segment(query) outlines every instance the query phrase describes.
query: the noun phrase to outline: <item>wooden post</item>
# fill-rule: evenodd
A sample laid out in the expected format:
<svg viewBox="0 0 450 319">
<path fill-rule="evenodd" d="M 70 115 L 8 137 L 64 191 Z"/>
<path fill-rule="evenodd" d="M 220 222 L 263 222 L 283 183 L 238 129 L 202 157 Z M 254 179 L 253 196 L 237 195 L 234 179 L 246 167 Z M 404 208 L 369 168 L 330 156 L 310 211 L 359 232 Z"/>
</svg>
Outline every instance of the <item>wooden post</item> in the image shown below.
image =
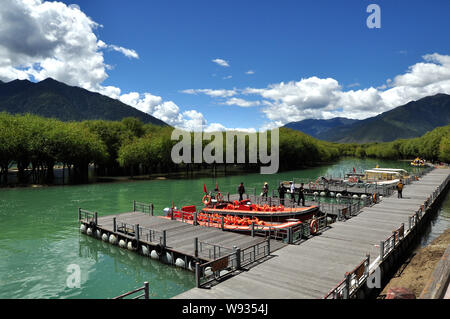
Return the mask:
<svg viewBox="0 0 450 319">
<path fill-rule="evenodd" d="M 144 299 L 149 299 L 149 284 L 148 282 L 144 282 Z"/>
<path fill-rule="evenodd" d="M 166 239 L 166 230 L 163 230 L 163 247 L 166 247 L 167 242 Z"/>
<path fill-rule="evenodd" d="M 174 218 L 173 214 L 173 210 L 174 209 L 170 208 L 170 212 L 171 220 L 175 219 Z"/>
<path fill-rule="evenodd" d="M 381 241 L 380 244 L 380 260 L 384 260 L 384 241 Z"/>
<path fill-rule="evenodd" d="M 200 266 L 199 262 L 196 262 L 195 267 L 195 272 L 196 284 L 197 288 L 200 288 Z"/>
<path fill-rule="evenodd" d="M 194 213 L 194 218 L 193 225 L 196 226 L 198 225 L 197 215 L 197 211 L 195 212 Z"/>
<path fill-rule="evenodd" d="M 224 229 L 224 218 L 225 217 L 221 216 L 221 226 L 222 232 Z"/>
<path fill-rule="evenodd" d="M 152 202 L 150 206 L 151 215 L 153 216 L 154 214 L 154 206 Z"/>
<path fill-rule="evenodd" d="M 270 238 L 268 238 L 267 241 L 267 255 L 270 255 Z"/>
<path fill-rule="evenodd" d="M 198 237 L 194 238 L 194 256 L 197 257 L 198 257 L 198 238 L 196 238 Z"/>
<path fill-rule="evenodd" d="M 254 233 L 255 224 L 253 222 L 251 225 L 251 235 L 253 238 L 255 234 Z"/>
<path fill-rule="evenodd" d="M 96 227 L 98 223 L 98 213 L 96 212 L 94 212 L 94 221 Z"/>
<path fill-rule="evenodd" d="M 236 248 L 235 255 L 236 253 L 236 269 L 240 269 L 241 267 L 241 250 L 240 248 Z"/>
<path fill-rule="evenodd" d="M 135 227 L 135 237 L 137 241 L 137 247 L 139 248 L 140 233 L 139 230 L 139 224 L 136 224 Z"/>
<path fill-rule="evenodd" d="M 350 275 L 351 274 L 347 273 L 345 275 L 345 287 L 343 299 L 349 299 L 350 295 Z"/>
<path fill-rule="evenodd" d="M 288 230 L 288 235 L 287 233 L 288 237 L 288 244 L 292 244 L 293 242 L 293 236 L 292 227 L 289 227 Z"/>
<path fill-rule="evenodd" d="M 370 259 L 370 254 L 366 254 L 367 262 L 367 266 L 365 268 L 365 276 L 367 277 L 369 275 Z"/>
<path fill-rule="evenodd" d="M 133 200 L 133 212 L 136 212 L 136 200 Z"/>
<path fill-rule="evenodd" d="M 114 216 L 113 221 L 113 231 L 116 232 L 117 230 L 116 216 L 115 218 Z"/>
</svg>

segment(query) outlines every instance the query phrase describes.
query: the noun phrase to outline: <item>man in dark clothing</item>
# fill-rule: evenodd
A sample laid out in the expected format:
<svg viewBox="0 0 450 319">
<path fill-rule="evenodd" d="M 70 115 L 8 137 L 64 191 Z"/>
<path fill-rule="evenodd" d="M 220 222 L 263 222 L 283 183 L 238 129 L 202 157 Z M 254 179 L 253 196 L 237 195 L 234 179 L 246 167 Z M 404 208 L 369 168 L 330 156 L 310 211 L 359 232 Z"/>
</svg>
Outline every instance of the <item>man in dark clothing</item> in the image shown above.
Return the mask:
<svg viewBox="0 0 450 319">
<path fill-rule="evenodd" d="M 304 189 L 304 183 L 301 183 L 301 185 L 299 189 L 299 195 L 297 204 L 300 205 L 300 199 L 302 202 L 302 206 L 305 206 Z"/>
<path fill-rule="evenodd" d="M 280 200 L 280 204 L 283 205 L 284 205 L 284 199 L 286 191 L 286 190 L 281 182 L 279 188 L 278 186 L 278 191 Z"/>
<path fill-rule="evenodd" d="M 241 182 L 239 188 L 238 186 L 239 201 L 242 201 L 243 199 L 243 195 L 245 192 L 245 190 L 243 182 Z"/>
<path fill-rule="evenodd" d="M 267 182 L 265 182 L 262 191 L 263 189 L 262 196 L 263 198 L 264 196 L 267 200 L 268 195 L 269 187 Z"/>
<path fill-rule="evenodd" d="M 398 198 L 402 198 L 402 194 L 403 186 L 404 186 L 401 180 L 400 180 L 396 187 L 398 192 Z"/>
</svg>

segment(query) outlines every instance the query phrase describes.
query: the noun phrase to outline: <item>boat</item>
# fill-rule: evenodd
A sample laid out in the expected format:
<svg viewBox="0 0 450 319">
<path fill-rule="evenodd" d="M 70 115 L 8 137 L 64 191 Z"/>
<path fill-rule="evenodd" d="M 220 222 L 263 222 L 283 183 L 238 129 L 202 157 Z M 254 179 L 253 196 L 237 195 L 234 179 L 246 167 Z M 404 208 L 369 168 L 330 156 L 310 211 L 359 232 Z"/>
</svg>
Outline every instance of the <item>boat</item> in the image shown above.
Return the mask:
<svg viewBox="0 0 450 319">
<path fill-rule="evenodd" d="M 423 160 L 418 157 L 410 163 L 412 165 L 410 166 L 420 167 L 424 167 L 426 166 L 425 161 L 426 160 Z"/>
<path fill-rule="evenodd" d="M 364 171 L 365 175 L 365 182 L 370 184 L 385 185 L 395 185 L 402 179 L 407 177 L 408 175 L 407 171 L 403 169 L 379 168 L 375 168 L 373 169 Z"/>
<path fill-rule="evenodd" d="M 358 173 L 352 172 L 350 173 L 346 173 L 343 182 L 346 183 L 357 183 L 364 182 L 363 180 L 365 176 L 365 174 Z"/>
<path fill-rule="evenodd" d="M 268 205 L 268 202 L 262 205 L 254 203 L 249 199 L 230 201 L 225 201 L 220 193 L 216 193 L 214 197 L 205 192 L 202 200 L 204 207 L 199 209 L 194 205 L 184 206 L 179 210 L 173 205 L 172 209 L 166 208 L 164 218 L 174 219 L 193 224 L 195 222 L 200 225 L 238 231 L 250 231 L 256 227 L 259 230 L 283 229 L 302 224 L 307 221 L 313 224 L 312 220 L 319 214 L 319 207 L 314 205 L 303 207 L 286 207 L 282 205 Z"/>
</svg>

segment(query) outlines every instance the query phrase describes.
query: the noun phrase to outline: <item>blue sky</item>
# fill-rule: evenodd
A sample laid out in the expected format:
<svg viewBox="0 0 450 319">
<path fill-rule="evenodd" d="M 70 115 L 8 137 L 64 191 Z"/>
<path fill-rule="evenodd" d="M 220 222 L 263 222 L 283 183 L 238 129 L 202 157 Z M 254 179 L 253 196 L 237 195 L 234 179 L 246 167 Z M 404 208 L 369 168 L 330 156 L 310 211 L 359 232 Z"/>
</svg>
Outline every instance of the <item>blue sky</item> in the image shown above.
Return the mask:
<svg viewBox="0 0 450 319">
<path fill-rule="evenodd" d="M 133 92 L 140 94 L 132 100 L 126 96 L 120 99 L 135 105 L 142 101 L 145 93 L 161 98 L 146 108 L 141 103 L 139 108 L 155 115 L 174 116 L 173 124 L 182 125 L 192 111 L 208 125 L 215 123 L 227 128 L 250 128 L 271 127 L 310 117 L 325 118 L 340 116 L 363 118 L 385 111 L 414 99 L 439 92 L 450 93 L 448 66 L 450 20 L 450 1 L 356 0 L 336 1 L 138 1 L 74 0 L 63 3 L 78 5 L 82 13 L 101 26 L 91 28 L 92 33 L 104 43 L 132 50 L 137 54 L 138 58 L 129 57 L 109 47 L 102 50 L 107 77 L 99 77 L 98 82 L 86 87 L 101 86 L 100 93 L 106 87 L 121 88 L 116 97 Z M 378 4 L 381 10 L 381 29 L 369 29 L 366 24 L 367 6 L 372 3 Z M 50 69 L 45 73 L 71 84 L 76 84 L 66 76 Z M 211 96 L 200 90 L 228 90 L 228 96 Z M 163 104 L 170 101 L 173 112 L 164 112 L 163 107 L 155 109 L 155 103 Z M 421 72 L 434 74 L 433 79 L 419 84 L 417 78 L 428 77 Z M 220 58 L 229 64 L 224 67 L 212 61 Z M 81 86 L 90 81 L 79 81 Z M 245 106 L 244 101 L 255 105 Z"/>
</svg>

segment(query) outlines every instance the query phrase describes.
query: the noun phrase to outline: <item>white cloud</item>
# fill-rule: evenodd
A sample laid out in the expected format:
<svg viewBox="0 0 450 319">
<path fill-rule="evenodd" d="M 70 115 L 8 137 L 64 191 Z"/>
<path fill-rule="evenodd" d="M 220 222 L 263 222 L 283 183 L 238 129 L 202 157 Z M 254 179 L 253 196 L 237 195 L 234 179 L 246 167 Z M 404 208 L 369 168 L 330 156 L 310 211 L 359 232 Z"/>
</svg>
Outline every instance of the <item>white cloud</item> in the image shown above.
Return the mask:
<svg viewBox="0 0 450 319">
<path fill-rule="evenodd" d="M 445 93 L 450 94 L 450 56 L 435 53 L 422 56 L 425 61 L 413 65 L 403 74 L 397 75 L 393 80 L 387 79 L 385 84 L 376 88 L 372 87 L 361 89 L 344 91 L 336 79 L 329 78 L 323 79 L 316 77 L 312 77 L 295 81 L 272 84 L 265 88 L 247 88 L 241 92 L 248 95 L 258 95 L 266 100 L 261 102 L 264 106 L 263 111 L 268 119 L 280 126 L 292 121 L 298 121 L 309 118 L 330 118 L 338 116 L 361 119 L 377 115 L 382 112 L 387 111 L 393 108 L 421 98 L 439 93 Z"/>
<path fill-rule="evenodd" d="M 129 58 L 133 58 L 138 59 L 139 57 L 138 53 L 135 50 L 129 49 L 122 47 L 114 45 L 109 45 L 109 47 L 115 51 L 117 51 L 123 54 L 127 57 Z"/>
<path fill-rule="evenodd" d="M 214 59 L 211 61 L 223 67 L 228 67 L 230 66 L 228 62 L 222 59 L 218 58 Z"/>
<path fill-rule="evenodd" d="M 253 70 L 249 70 L 245 72 L 245 74 L 250 75 L 254 74 L 255 72 Z"/>
<path fill-rule="evenodd" d="M 89 90 L 100 92 L 110 92 L 117 97 L 118 88 L 104 87 L 100 84 L 109 77 L 105 71 L 108 67 L 104 60 L 102 49 L 109 48 L 120 52 L 130 57 L 138 57 L 137 53 L 133 50 L 113 45 L 109 45 L 98 39 L 94 33 L 95 29 L 101 26 L 83 13 L 77 5 L 66 5 L 60 2 L 50 2 L 38 0 L 3 0 L 0 9 L 0 68 L 0 79 L 6 81 L 12 80 L 17 78 L 42 80 L 51 77 L 68 84 L 80 86 Z"/>
<path fill-rule="evenodd" d="M 235 95 L 239 93 L 234 89 L 232 90 L 220 89 L 187 89 L 180 92 L 193 95 L 201 93 L 212 97 L 222 97 L 220 98 L 230 97 Z"/>
<path fill-rule="evenodd" d="M 230 79 L 233 77 L 230 75 L 223 77 L 223 79 Z"/>
<path fill-rule="evenodd" d="M 234 105 L 242 107 L 249 107 L 261 105 L 261 102 L 259 101 L 251 101 L 245 100 L 241 98 L 236 98 L 234 97 L 220 104 L 229 105 Z"/>
<path fill-rule="evenodd" d="M 66 5 L 60 2 L 51 2 L 39 0 L 3 0 L 0 9 L 0 65 L 0 80 L 7 81 L 18 79 L 34 79 L 38 81 L 50 77 L 70 85 L 77 86 L 106 95 L 112 98 L 119 99 L 123 102 L 160 119 L 171 125 L 183 128 L 188 128 L 194 126 L 196 121 L 201 121 L 202 114 L 195 111 L 181 112 L 178 106 L 172 101 L 163 101 L 162 97 L 146 93 L 131 92 L 123 95 L 119 87 L 102 85 L 108 77 L 107 70 L 113 69 L 104 61 L 103 50 L 109 50 L 118 51 L 128 58 L 139 59 L 137 51 L 112 44 L 108 44 L 98 38 L 93 31 L 101 26 L 83 13 L 78 5 Z"/>
</svg>

